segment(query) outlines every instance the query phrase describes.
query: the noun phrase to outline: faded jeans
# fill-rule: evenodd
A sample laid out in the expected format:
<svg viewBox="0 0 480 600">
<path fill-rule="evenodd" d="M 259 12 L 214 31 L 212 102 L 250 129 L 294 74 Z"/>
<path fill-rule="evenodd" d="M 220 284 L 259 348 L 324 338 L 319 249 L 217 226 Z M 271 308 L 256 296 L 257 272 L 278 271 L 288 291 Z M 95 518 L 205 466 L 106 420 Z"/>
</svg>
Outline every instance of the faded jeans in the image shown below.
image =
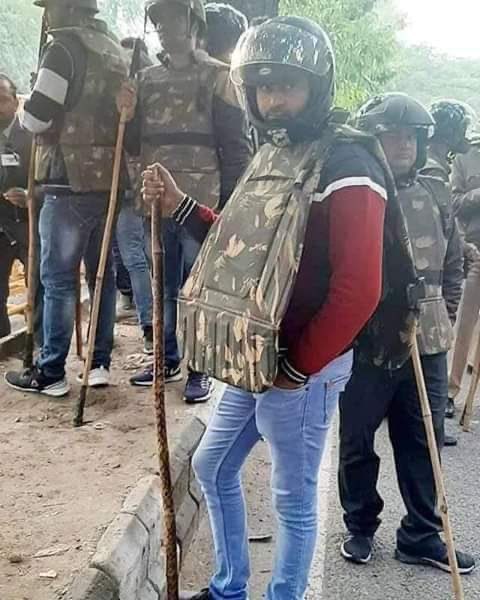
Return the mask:
<svg viewBox="0 0 480 600">
<path fill-rule="evenodd" d="M 245 501 L 241 481 L 241 469 L 246 459 L 258 441 L 263 437 L 269 445 L 272 459 L 272 472 L 271 483 L 274 509 L 278 520 L 278 530 L 274 571 L 266 593 L 267 600 L 300 600 L 304 598 L 317 538 L 317 489 L 319 469 L 329 427 L 337 407 L 339 395 L 345 387 L 351 372 L 353 354 L 349 352 L 335 360 L 310 379 L 306 385 L 296 390 L 273 388 L 261 394 L 253 394 L 232 387 L 228 387 L 208 425 L 207 430 L 194 456 L 193 467 L 205 495 L 213 534 L 216 558 L 216 571 L 210 583 L 210 593 L 214 600 L 224 599 L 243 600 L 248 599 L 248 581 L 250 573 Z"/>
<path fill-rule="evenodd" d="M 128 271 L 139 322 L 143 329 L 152 326 L 153 303 L 152 286 L 149 263 L 146 252 L 146 240 L 143 217 L 136 211 L 132 201 L 126 200 L 119 214 L 117 225 L 117 243 L 123 263 Z"/>
<path fill-rule="evenodd" d="M 167 367 L 178 367 L 180 359 L 176 333 L 177 323 L 177 304 L 179 291 L 188 277 L 199 252 L 201 244 L 187 233 L 185 228 L 177 224 L 171 219 L 163 219 L 163 238 L 165 254 L 164 264 L 165 274 L 164 290 L 165 308 L 165 320 L 164 324 L 165 338 L 165 363 Z"/>
<path fill-rule="evenodd" d="M 49 377 L 60 378 L 65 375 L 65 364 L 69 350 L 74 326 L 76 295 L 78 274 L 82 260 L 85 264 L 90 293 L 92 298 L 104 231 L 108 201 L 107 195 L 90 193 L 79 195 L 45 196 L 44 204 L 40 214 L 39 228 L 41 244 L 41 278 L 44 288 L 44 342 L 38 364 L 39 368 Z M 103 366 L 109 369 L 113 344 L 113 333 L 115 318 L 116 293 L 112 260 L 110 255 L 106 265 L 92 368 Z"/>
</svg>

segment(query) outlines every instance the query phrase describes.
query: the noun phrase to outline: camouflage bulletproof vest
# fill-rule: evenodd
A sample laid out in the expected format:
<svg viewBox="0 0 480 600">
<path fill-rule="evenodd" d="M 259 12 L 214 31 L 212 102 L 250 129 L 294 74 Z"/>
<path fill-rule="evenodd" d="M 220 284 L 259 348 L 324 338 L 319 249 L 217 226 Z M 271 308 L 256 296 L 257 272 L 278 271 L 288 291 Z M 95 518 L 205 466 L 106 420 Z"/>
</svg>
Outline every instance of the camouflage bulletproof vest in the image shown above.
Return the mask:
<svg viewBox="0 0 480 600">
<path fill-rule="evenodd" d="M 313 196 L 318 188 L 320 174 L 332 137 L 330 131 L 321 140 L 282 148 L 268 144 L 262 147 L 251 163 L 203 245 L 201 251 L 179 299 L 179 335 L 184 354 L 188 356 L 194 370 L 206 373 L 231 385 L 258 393 L 272 385 L 277 371 L 279 327 L 288 305 L 302 254 L 305 232 Z"/>
<path fill-rule="evenodd" d="M 413 184 L 398 191 L 412 247 L 418 277 L 424 278 L 426 286 L 426 297 L 420 301 L 418 331 L 417 335 L 420 353 L 424 356 L 449 351 L 453 338 L 453 331 L 442 292 L 444 260 L 446 255 L 452 222 L 449 193 L 444 184 L 436 178 L 423 176 L 419 176 Z"/>
<path fill-rule="evenodd" d="M 107 31 L 100 30 L 101 21 L 98 28 L 88 27 L 79 27 L 65 28 L 52 32 L 53 36 L 60 39 L 66 36 L 75 36 L 81 41 L 87 52 L 87 65 L 85 77 L 81 92 L 73 107 L 68 108 L 60 120 L 52 127 L 53 135 L 39 139 L 36 179 L 40 181 L 48 180 L 50 168 L 57 146 L 61 148 L 69 184 L 74 192 L 110 191 L 119 116 L 116 106 L 116 96 L 121 84 L 127 78 L 127 66 L 122 48 Z"/>
<path fill-rule="evenodd" d="M 207 57 L 200 55 L 190 68 L 179 70 L 170 69 L 162 65 L 156 65 L 147 69 L 141 74 L 140 97 L 142 116 L 142 164 L 146 166 L 158 161 L 169 169 L 181 189 L 190 196 L 211 207 L 216 207 L 220 198 L 220 170 L 213 121 L 213 101 L 216 81 L 219 69 L 227 69 L 225 65 Z"/>
</svg>

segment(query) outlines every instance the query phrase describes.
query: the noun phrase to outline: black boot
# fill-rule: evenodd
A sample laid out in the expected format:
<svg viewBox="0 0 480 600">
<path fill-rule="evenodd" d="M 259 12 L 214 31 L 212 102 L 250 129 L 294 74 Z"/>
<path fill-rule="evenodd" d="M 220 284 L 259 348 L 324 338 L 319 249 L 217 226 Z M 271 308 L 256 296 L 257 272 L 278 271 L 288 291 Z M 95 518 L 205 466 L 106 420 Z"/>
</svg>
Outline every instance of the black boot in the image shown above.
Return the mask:
<svg viewBox="0 0 480 600">
<path fill-rule="evenodd" d="M 445 412 L 445 417 L 451 419 L 453 419 L 455 415 L 455 408 L 454 399 L 452 398 L 448 398 L 448 400 Z"/>
</svg>

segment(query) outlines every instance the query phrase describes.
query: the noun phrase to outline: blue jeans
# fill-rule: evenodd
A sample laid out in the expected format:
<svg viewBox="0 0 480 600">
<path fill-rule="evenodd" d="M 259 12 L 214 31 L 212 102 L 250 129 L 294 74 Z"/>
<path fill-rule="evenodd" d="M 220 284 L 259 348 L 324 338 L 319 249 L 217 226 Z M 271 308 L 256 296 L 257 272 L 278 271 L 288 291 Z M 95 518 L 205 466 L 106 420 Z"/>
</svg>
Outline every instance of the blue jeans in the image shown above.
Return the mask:
<svg viewBox="0 0 480 600">
<path fill-rule="evenodd" d="M 179 225 L 170 219 L 164 219 L 163 224 L 163 237 L 165 253 L 165 287 L 164 291 L 165 303 L 165 321 L 164 325 L 165 335 L 165 363 L 167 367 L 175 367 L 179 365 L 180 360 L 176 334 L 177 318 L 177 303 L 179 291 L 187 279 L 199 252 L 201 244 L 189 235 L 185 228 Z"/>
<path fill-rule="evenodd" d="M 69 351 L 74 325 L 77 278 L 82 259 L 85 263 L 87 279 L 92 297 L 104 231 L 108 201 L 104 194 L 92 194 L 52 196 L 47 194 L 40 215 L 39 228 L 41 244 L 41 280 L 44 287 L 44 342 L 38 364 L 39 368 L 49 377 L 62 378 L 65 373 L 65 363 Z M 103 366 L 109 369 L 113 344 L 113 332 L 115 317 L 116 293 L 112 261 L 110 256 L 106 266 L 92 368 Z"/>
<path fill-rule="evenodd" d="M 317 374 L 311 377 L 306 385 L 296 390 L 273 388 L 262 394 L 252 394 L 229 386 L 219 403 L 193 459 L 193 466 L 206 498 L 216 553 L 216 572 L 210 583 L 210 593 L 214 599 L 244 600 L 248 598 L 249 560 L 245 502 L 242 489 L 241 470 L 247 457 L 260 438 L 264 437 L 270 447 L 272 462 L 271 486 L 278 527 L 275 563 L 272 577 L 265 596 L 269 600 L 299 600 L 304 597 L 317 537 L 317 489 L 319 469 L 329 427 L 337 407 L 339 395 L 347 383 L 352 368 L 352 353 L 348 352 L 335 360 Z"/>
<path fill-rule="evenodd" d="M 112 241 L 112 251 L 114 263 L 116 286 L 118 290 L 123 296 L 127 296 L 133 299 L 133 293 L 130 276 L 123 262 L 118 245 L 116 231 Z"/>
<path fill-rule="evenodd" d="M 140 324 L 143 328 L 152 326 L 153 305 L 152 286 L 149 264 L 146 253 L 146 241 L 143 218 L 135 209 L 132 201 L 126 201 L 119 214 L 117 226 L 117 242 L 123 262 L 129 274 L 135 303 Z"/>
</svg>

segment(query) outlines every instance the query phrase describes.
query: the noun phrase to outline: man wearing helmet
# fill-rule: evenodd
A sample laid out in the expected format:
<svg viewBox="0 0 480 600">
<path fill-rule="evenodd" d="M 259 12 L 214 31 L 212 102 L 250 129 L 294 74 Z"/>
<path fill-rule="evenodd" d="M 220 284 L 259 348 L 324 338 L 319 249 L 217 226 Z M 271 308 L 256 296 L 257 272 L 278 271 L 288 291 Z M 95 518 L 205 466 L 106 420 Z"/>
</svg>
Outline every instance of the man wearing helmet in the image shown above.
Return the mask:
<svg viewBox="0 0 480 600">
<path fill-rule="evenodd" d="M 207 50 L 209 55 L 227 64 L 231 63 L 232 54 L 241 35 L 245 32 L 248 27 L 248 22 L 246 17 L 238 10 L 227 4 L 211 2 L 205 5 L 207 25 Z"/>
<path fill-rule="evenodd" d="M 449 398 L 446 411 L 447 418 L 453 418 L 455 413 L 455 405 L 454 401 L 460 390 L 479 313 L 480 305 L 480 203 L 474 204 L 480 188 L 480 163 L 479 140 L 471 137 L 471 129 L 477 123 L 473 109 L 462 103 L 452 100 L 443 100 L 433 104 L 431 111 L 436 123 L 436 131 L 429 149 L 430 158 L 425 168 L 435 168 L 435 160 L 438 166 L 432 173 L 451 183 L 456 216 L 461 231 L 464 237 L 464 252 L 467 274 L 457 328 L 457 332 L 449 381 Z"/>
<path fill-rule="evenodd" d="M 103 235 L 111 184 L 118 118 L 115 108 L 115 99 L 121 84 L 128 74 L 122 48 L 103 22 L 94 18 L 98 11 L 96 0 L 36 0 L 35 5 L 45 8 L 45 18 L 52 40 L 45 48 L 35 86 L 25 105 L 22 125 L 37 136 L 36 181 L 43 186 L 45 197 L 39 220 L 41 251 L 41 279 L 45 289 L 44 316 L 44 341 L 38 361 L 33 369 L 22 373 L 7 373 L 6 380 L 9 385 L 23 391 L 63 397 L 69 388 L 65 375 L 65 362 L 69 351 L 74 321 L 77 278 L 81 262 L 85 262 L 91 291 L 94 285 Z M 112 264 L 108 260 L 103 285 L 103 291 L 95 349 L 89 383 L 94 386 L 108 385 L 114 326 L 116 294 Z"/>
<path fill-rule="evenodd" d="M 340 494 L 348 534 L 341 548 L 342 555 L 348 560 L 361 564 L 367 563 L 371 558 L 374 535 L 379 525 L 384 502 L 376 490 L 380 460 L 374 449 L 375 435 L 383 420 L 387 417 L 401 495 L 408 511 L 398 530 L 396 557 L 403 562 L 429 565 L 448 571 L 449 567 L 446 547 L 439 535 L 441 523 L 437 510 L 435 486 L 412 363 L 407 354 L 397 365 L 380 365 L 366 356 L 359 342 L 352 377 L 340 402 L 340 453 L 339 480 Z M 443 446 L 443 419 L 447 398 L 447 355 L 452 339 L 452 325 L 461 296 L 462 258 L 460 239 L 452 213 L 449 190 L 439 179 L 417 175 L 426 162 L 427 145 L 433 126 L 433 119 L 427 110 L 414 99 L 404 94 L 393 93 L 376 97 L 365 104 L 358 113 L 356 123 L 359 128 L 375 134 L 381 142 L 395 178 L 411 244 L 418 276 L 424 279 L 425 295 L 420 299 L 417 335 L 438 445 Z M 463 573 L 469 573 L 475 566 L 471 556 L 458 552 L 459 569 Z M 409 347 L 409 338 L 405 335 L 404 342 Z"/>
<path fill-rule="evenodd" d="M 230 384 L 210 422 L 192 464 L 205 494 L 215 543 L 217 567 L 208 589 L 188 597 L 198 599 L 247 598 L 249 571 L 247 529 L 240 471 L 253 446 L 263 437 L 272 449 L 272 492 L 279 525 L 275 566 L 265 597 L 270 600 L 304 598 L 316 540 L 318 472 L 328 430 L 339 398 L 350 375 L 353 341 L 376 308 L 382 288 L 382 247 L 388 174 L 362 141 L 377 142 L 367 135 L 354 140 L 335 126 L 332 116 L 335 82 L 334 56 L 329 38 L 315 22 L 297 17 L 277 17 L 247 31 L 238 44 L 232 63 L 232 77 L 245 91 L 251 121 L 268 141 L 259 151 L 220 216 L 186 195 L 166 168 L 156 164 L 144 174 L 144 199 L 161 203 L 162 210 L 199 239 L 207 237 L 191 276 L 182 293 L 182 318 L 196 318 L 197 330 L 183 328 L 184 346 L 200 352 L 193 356 Z M 249 335 L 249 330 L 261 331 L 264 321 L 254 319 L 245 307 L 252 302 L 274 314 L 281 304 L 278 332 Z M 275 294 L 267 284 L 265 296 L 259 286 L 267 271 Z M 266 347 L 272 354 L 268 366 L 261 362 Z M 212 303 L 219 289 L 222 306 L 218 311 Z M 234 323 L 221 334 L 221 319 Z M 283 224 L 268 234 L 272 222 Z M 282 240 L 278 252 L 269 248 Z M 305 230 L 298 225 L 305 214 Z M 293 200 L 304 193 L 298 206 Z"/>
<path fill-rule="evenodd" d="M 197 48 L 205 35 L 206 25 L 205 9 L 201 0 L 148 0 L 146 7 L 147 15 L 157 30 L 163 50 L 160 63 L 141 72 L 138 87 L 138 111 L 128 130 L 129 146 L 133 153 L 140 151 L 143 166 L 159 161 L 171 169 L 187 193 L 199 198 L 210 207 L 222 208 L 250 160 L 251 150 L 245 114 L 241 106 L 239 97 L 229 79 L 228 67 Z M 165 252 L 165 323 L 166 383 L 182 379 L 176 333 L 178 291 L 191 269 L 199 250 L 199 243 L 170 219 L 165 219 L 163 225 Z M 205 375 L 190 370 L 185 391 L 185 400 L 190 403 L 207 401 L 211 394 L 211 382 Z M 153 380 L 153 365 L 130 379 L 133 385 L 151 385 Z M 133 94 L 129 86 L 125 86 L 124 95 Z"/>
</svg>

